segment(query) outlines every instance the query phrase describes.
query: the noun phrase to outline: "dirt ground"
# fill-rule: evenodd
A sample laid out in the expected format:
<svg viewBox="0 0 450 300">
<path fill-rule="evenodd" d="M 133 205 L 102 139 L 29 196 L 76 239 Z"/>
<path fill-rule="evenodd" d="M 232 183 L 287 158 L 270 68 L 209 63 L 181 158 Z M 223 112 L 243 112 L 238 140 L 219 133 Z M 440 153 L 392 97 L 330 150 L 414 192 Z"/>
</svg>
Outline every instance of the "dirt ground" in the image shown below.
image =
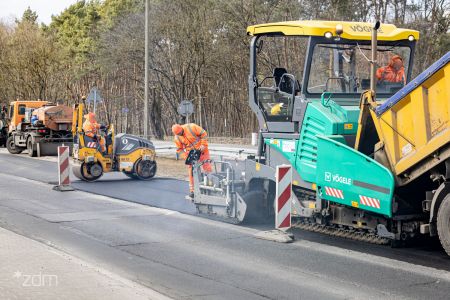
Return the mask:
<svg viewBox="0 0 450 300">
<path fill-rule="evenodd" d="M 172 158 L 164 157 L 157 157 L 157 175 L 155 176 L 162 177 L 170 177 L 179 179 L 184 180 L 188 180 L 188 172 L 187 167 L 184 163 L 184 160 L 178 160 L 178 161 Z"/>
</svg>

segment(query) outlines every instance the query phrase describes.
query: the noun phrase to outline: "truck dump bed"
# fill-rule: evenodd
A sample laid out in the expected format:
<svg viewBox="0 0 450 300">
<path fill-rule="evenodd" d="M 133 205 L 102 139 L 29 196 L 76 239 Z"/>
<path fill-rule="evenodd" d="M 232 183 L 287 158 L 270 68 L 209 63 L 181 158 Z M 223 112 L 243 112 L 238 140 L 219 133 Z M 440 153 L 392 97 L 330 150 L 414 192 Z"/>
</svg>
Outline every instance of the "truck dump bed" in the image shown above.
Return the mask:
<svg viewBox="0 0 450 300">
<path fill-rule="evenodd" d="M 389 99 L 375 109 L 377 128 L 380 140 L 384 143 L 384 148 L 393 173 L 398 176 L 410 177 L 409 173 L 414 172 L 416 177 L 450 157 L 450 87 L 450 51 L 442 57 Z"/>
</svg>

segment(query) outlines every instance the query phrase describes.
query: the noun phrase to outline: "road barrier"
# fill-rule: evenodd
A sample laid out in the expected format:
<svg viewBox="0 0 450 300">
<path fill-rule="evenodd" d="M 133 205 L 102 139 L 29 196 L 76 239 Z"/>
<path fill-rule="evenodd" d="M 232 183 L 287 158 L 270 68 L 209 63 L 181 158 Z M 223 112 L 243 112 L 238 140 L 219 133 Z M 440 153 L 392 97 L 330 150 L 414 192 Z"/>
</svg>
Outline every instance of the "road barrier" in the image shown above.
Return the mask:
<svg viewBox="0 0 450 300">
<path fill-rule="evenodd" d="M 292 192 L 292 167 L 289 165 L 279 165 L 276 169 L 276 190 L 275 213 L 275 230 L 263 231 L 257 232 L 254 237 L 258 238 L 283 243 L 289 243 L 294 241 L 294 236 L 292 232 L 288 231 L 291 227 Z"/>
<path fill-rule="evenodd" d="M 70 148 L 67 146 L 59 146 L 58 149 L 58 185 L 54 187 L 54 190 L 61 191 L 72 191 L 75 190 L 71 187 L 70 182 L 70 169 L 69 156 Z"/>
<path fill-rule="evenodd" d="M 286 230 L 291 227 L 291 210 L 292 180 L 292 167 L 289 165 L 281 165 L 276 167 L 276 204 L 275 225 L 276 229 Z"/>
</svg>

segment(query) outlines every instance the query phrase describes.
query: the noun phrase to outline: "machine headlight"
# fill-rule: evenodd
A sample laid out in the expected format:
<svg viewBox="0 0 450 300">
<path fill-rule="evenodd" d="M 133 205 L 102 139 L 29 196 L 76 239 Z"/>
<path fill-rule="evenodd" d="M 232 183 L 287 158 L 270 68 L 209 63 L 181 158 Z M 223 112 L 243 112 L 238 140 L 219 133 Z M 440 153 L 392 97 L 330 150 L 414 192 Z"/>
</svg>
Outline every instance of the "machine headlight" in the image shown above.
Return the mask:
<svg viewBox="0 0 450 300">
<path fill-rule="evenodd" d="M 331 32 L 327 32 L 323 35 L 327 38 L 328 38 L 328 39 L 333 37 L 333 34 Z"/>
<path fill-rule="evenodd" d="M 336 33 L 337 35 L 341 35 L 343 32 L 343 28 L 342 24 L 337 24 L 336 27 Z"/>
<path fill-rule="evenodd" d="M 409 35 L 408 40 L 412 42 L 412 41 L 416 40 L 415 39 L 413 35 Z"/>
</svg>

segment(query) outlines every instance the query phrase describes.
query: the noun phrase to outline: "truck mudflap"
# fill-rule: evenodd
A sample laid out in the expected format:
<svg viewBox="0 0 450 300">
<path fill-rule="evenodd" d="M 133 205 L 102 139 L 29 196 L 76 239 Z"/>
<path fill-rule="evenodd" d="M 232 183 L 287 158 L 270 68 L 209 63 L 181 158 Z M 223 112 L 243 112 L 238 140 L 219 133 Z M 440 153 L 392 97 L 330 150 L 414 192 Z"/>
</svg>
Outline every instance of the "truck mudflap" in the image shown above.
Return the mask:
<svg viewBox="0 0 450 300">
<path fill-rule="evenodd" d="M 339 142 L 337 136 L 317 136 L 318 141 L 317 148 L 317 170 L 316 181 L 319 195 L 323 199 L 372 212 L 390 217 L 392 216 L 392 202 L 394 187 L 394 176 L 388 169 L 371 158 Z"/>
</svg>

